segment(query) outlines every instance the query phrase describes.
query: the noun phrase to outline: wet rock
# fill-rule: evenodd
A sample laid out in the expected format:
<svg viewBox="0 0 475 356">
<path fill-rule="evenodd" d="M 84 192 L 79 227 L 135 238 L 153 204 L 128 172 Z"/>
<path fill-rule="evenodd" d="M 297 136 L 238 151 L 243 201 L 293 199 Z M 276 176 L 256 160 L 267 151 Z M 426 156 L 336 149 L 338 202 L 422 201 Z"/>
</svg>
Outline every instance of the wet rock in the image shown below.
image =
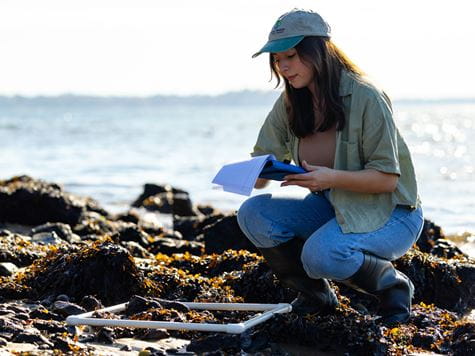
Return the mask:
<svg viewBox="0 0 475 356">
<path fill-rule="evenodd" d="M 173 224 L 174 230 L 179 231 L 185 240 L 196 240 L 206 226 L 211 225 L 222 219 L 225 215 L 218 213 L 206 216 L 190 216 L 184 217 L 176 215 L 173 216 Z"/>
<path fill-rule="evenodd" d="M 115 335 L 114 330 L 111 328 L 105 327 L 101 327 L 95 336 L 95 341 L 106 344 L 112 344 L 114 343 Z"/>
<path fill-rule="evenodd" d="M 4 338 L 0 337 L 0 346 L 6 346 L 8 342 Z"/>
<path fill-rule="evenodd" d="M 86 295 L 95 295 L 108 305 L 117 304 L 129 299 L 134 294 L 146 294 L 153 286 L 145 283 L 143 275 L 137 268 L 130 254 L 123 248 L 110 242 L 109 243 L 95 244 L 68 255 L 51 254 L 47 257 L 36 263 L 34 268 L 25 275 L 24 284 L 30 287 L 38 297 L 42 298 L 51 294 L 66 294 L 75 300 L 80 300 Z"/>
<path fill-rule="evenodd" d="M 42 233 L 38 233 L 32 236 L 32 242 L 33 242 L 44 245 L 59 245 L 65 242 L 57 236 L 55 232 L 44 232 Z"/>
<path fill-rule="evenodd" d="M 11 276 L 14 274 L 18 271 L 18 267 L 14 264 L 9 262 L 1 262 L 0 265 L 0 276 Z"/>
<path fill-rule="evenodd" d="M 119 244 L 128 250 L 130 254 L 134 257 L 143 258 L 153 258 L 153 254 L 152 254 L 146 250 L 146 249 L 136 242 L 132 241 L 123 241 Z"/>
<path fill-rule="evenodd" d="M 156 211 L 167 214 L 173 214 L 181 216 L 193 216 L 198 214 L 191 201 L 187 192 L 183 190 L 172 187 L 168 185 L 163 186 L 152 184 L 145 184 L 144 191 L 132 205 L 134 207 L 143 207 L 148 210 L 152 211 Z"/>
<path fill-rule="evenodd" d="M 36 180 L 27 176 L 21 176 L 0 182 L 0 221 L 34 226 L 51 222 L 61 222 L 72 225 L 76 224 L 79 220 L 81 213 L 85 211 L 95 211 L 105 216 L 109 215 L 94 200 L 77 196 L 63 191 L 59 185 L 47 183 L 41 180 Z"/>
<path fill-rule="evenodd" d="M 131 315 L 140 313 L 152 308 L 162 308 L 161 304 L 158 302 L 149 298 L 145 298 L 137 295 L 134 295 L 129 301 L 127 304 L 125 311 L 126 315 Z"/>
<path fill-rule="evenodd" d="M 46 251 L 36 248 L 32 245 L 30 237 L 21 235 L 7 231 L 3 231 L 0 235 L 0 262 L 10 262 L 19 267 L 29 266 L 32 262 L 38 258 L 46 255 Z"/>
<path fill-rule="evenodd" d="M 12 341 L 14 342 L 21 343 L 32 343 L 38 345 L 44 345 L 48 347 L 46 348 L 50 348 L 54 345 L 37 330 L 32 328 L 28 328 L 30 329 L 26 329 L 19 333 L 14 337 Z"/>
<path fill-rule="evenodd" d="M 152 242 L 149 248 L 150 252 L 154 254 L 160 253 L 170 255 L 176 253 L 183 253 L 188 252 L 194 255 L 201 255 L 204 249 L 204 245 L 203 243 L 191 241 L 162 237 Z"/>
<path fill-rule="evenodd" d="M 57 300 L 53 305 L 53 310 L 59 314 L 65 317 L 72 315 L 74 315 L 81 314 L 86 312 L 86 310 L 78 305 L 68 302 Z"/>
<path fill-rule="evenodd" d="M 103 308 L 103 306 L 101 302 L 96 298 L 95 297 L 90 295 L 87 295 L 82 298 L 80 305 L 88 311 L 91 311 Z"/>
<path fill-rule="evenodd" d="M 467 257 L 454 243 L 446 239 L 441 227 L 437 225 L 433 222 L 429 220 L 425 219 L 421 235 L 418 240 L 416 244 L 419 249 L 423 252 L 435 255 L 439 257 L 450 258 L 457 257 L 455 256 Z"/>
<path fill-rule="evenodd" d="M 232 249 L 236 250 L 245 249 L 251 252 L 258 252 L 257 248 L 248 240 L 239 227 L 237 221 L 236 214 L 232 214 L 217 221 L 216 223 L 209 225 L 203 229 L 203 239 L 205 243 L 205 253 L 209 254 L 214 253 L 221 253 L 228 249 Z"/>
<path fill-rule="evenodd" d="M 464 313 L 470 309 L 475 308 L 475 264 L 472 260 L 465 258 L 450 259 L 440 258 L 436 256 L 423 253 L 417 250 L 411 250 L 406 255 L 394 262 L 395 266 L 409 277 L 415 286 L 414 302 L 418 302 L 422 301 L 427 304 L 433 303 L 439 307 L 453 311 Z"/>
<path fill-rule="evenodd" d="M 42 332 L 46 332 L 50 334 L 58 333 L 61 334 L 68 333 L 68 329 L 63 322 L 59 322 L 54 320 L 48 319 L 50 320 L 45 320 L 37 319 L 32 322 L 32 326 L 41 331 Z"/>
<path fill-rule="evenodd" d="M 210 334 L 212 335 L 207 335 L 200 338 L 192 340 L 190 344 L 187 347 L 187 351 L 191 351 L 200 354 L 200 353 L 217 351 L 240 352 L 240 339 L 239 335 L 215 334 Z"/>
<path fill-rule="evenodd" d="M 132 204 L 133 207 L 141 207 L 146 199 L 152 196 L 163 193 L 182 194 L 188 194 L 186 191 L 173 187 L 167 184 L 165 185 L 159 185 L 150 183 L 144 184 L 144 191 Z"/>
<path fill-rule="evenodd" d="M 69 302 L 70 300 L 69 296 L 68 296 L 64 294 L 61 294 L 56 297 L 56 301 L 58 301 Z"/>
<path fill-rule="evenodd" d="M 38 307 L 31 311 L 30 314 L 30 318 L 35 319 L 48 320 L 63 321 L 64 319 L 63 317 L 58 314 L 54 312 L 50 311 L 42 306 L 38 306 Z"/>
<path fill-rule="evenodd" d="M 166 329 L 146 329 L 139 335 L 140 339 L 147 340 L 161 340 L 170 337 L 170 335 Z"/>
<path fill-rule="evenodd" d="M 472 322 L 456 327 L 452 335 L 451 340 L 451 348 L 455 355 L 475 355 L 475 322 Z"/>
<path fill-rule="evenodd" d="M 137 225 L 131 223 L 127 223 L 119 227 L 117 231 L 119 241 L 132 241 L 137 243 L 143 247 L 148 247 L 149 243 L 150 236 L 146 233 L 140 229 L 139 229 Z"/>
<path fill-rule="evenodd" d="M 77 243 L 81 241 L 80 237 L 72 232 L 72 230 L 70 226 L 66 224 L 62 223 L 45 223 L 47 224 L 40 225 L 32 229 L 30 233 L 32 236 L 39 233 L 45 233 L 52 232 L 56 234 L 60 239 L 70 243 Z"/>
</svg>

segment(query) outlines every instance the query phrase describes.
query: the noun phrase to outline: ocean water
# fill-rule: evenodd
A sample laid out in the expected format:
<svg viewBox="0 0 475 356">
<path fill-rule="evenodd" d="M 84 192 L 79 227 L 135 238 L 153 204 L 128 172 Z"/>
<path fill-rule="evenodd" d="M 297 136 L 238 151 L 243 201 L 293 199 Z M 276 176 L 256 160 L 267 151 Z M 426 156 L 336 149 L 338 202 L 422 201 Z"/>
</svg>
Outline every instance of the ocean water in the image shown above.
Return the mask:
<svg viewBox="0 0 475 356">
<path fill-rule="evenodd" d="M 16 175 L 25 174 L 61 184 L 69 191 L 94 198 L 112 212 L 125 211 L 129 205 L 141 192 L 145 183 L 168 183 L 189 191 L 195 203 L 211 204 L 222 209 L 236 210 L 246 197 L 220 191 L 212 187 L 211 180 L 223 164 L 247 159 L 257 136 L 258 130 L 271 106 L 270 102 L 260 105 L 223 105 L 187 103 L 153 104 L 137 101 L 115 101 L 110 104 L 64 102 L 58 99 L 42 102 L 24 100 L 0 105 L 0 179 L 6 179 Z M 475 103 L 410 103 L 396 102 L 394 106 L 396 122 L 413 155 L 423 204 L 426 217 L 441 225 L 446 233 L 475 232 Z M 277 182 L 264 191 L 304 195 L 306 190 L 299 188 L 280 188 Z"/>
</svg>

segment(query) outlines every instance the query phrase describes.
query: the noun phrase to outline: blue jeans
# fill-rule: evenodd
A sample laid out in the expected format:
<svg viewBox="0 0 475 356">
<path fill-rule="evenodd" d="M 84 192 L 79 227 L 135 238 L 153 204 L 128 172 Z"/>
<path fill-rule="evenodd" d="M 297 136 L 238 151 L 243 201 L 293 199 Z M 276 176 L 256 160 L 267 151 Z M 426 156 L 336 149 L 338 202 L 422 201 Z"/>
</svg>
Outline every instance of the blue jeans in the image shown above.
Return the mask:
<svg viewBox="0 0 475 356">
<path fill-rule="evenodd" d="M 301 255 L 301 260 L 305 270 L 310 277 L 315 279 L 324 278 L 335 280 L 343 280 L 347 279 L 357 272 L 363 263 L 365 252 L 391 261 L 403 256 L 417 240 L 421 232 L 423 224 L 423 214 L 421 208 L 413 210 L 400 206 L 396 207 L 387 223 L 379 229 L 366 233 L 350 233 L 344 234 L 336 221 L 333 207 L 323 194 L 311 193 L 304 198 L 280 198 L 267 194 L 255 196 L 244 202 L 238 212 L 238 223 L 244 233 L 257 248 L 271 248 L 295 238 L 306 240 Z"/>
</svg>

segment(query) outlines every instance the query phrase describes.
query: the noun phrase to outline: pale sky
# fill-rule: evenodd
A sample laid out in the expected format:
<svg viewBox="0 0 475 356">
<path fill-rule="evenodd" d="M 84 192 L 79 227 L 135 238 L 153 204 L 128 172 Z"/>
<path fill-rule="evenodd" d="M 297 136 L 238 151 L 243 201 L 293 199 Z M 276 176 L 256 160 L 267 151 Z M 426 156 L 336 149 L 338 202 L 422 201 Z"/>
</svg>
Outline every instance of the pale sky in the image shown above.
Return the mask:
<svg viewBox="0 0 475 356">
<path fill-rule="evenodd" d="M 471 0 L 378 0 L 315 0 L 311 1 L 263 0 L 164 0 L 0 0 L 0 95 L 55 95 L 65 93 L 96 95 L 121 95 L 144 96 L 159 94 L 214 94 L 245 89 L 271 90 L 275 83 L 269 83 L 268 59 L 265 54 L 253 60 L 250 56 L 266 42 L 268 33 L 278 16 L 295 7 L 311 9 L 320 13 L 332 27 L 334 42 L 394 98 L 475 97 L 475 2 Z"/>
</svg>

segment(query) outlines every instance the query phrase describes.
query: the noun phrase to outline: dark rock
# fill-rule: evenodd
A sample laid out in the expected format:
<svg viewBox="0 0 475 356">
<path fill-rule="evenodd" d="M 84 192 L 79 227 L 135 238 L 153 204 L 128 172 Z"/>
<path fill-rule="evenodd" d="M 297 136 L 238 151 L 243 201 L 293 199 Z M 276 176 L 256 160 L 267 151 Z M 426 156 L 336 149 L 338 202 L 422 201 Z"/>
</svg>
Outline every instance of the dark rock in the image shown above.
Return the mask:
<svg viewBox="0 0 475 356">
<path fill-rule="evenodd" d="M 35 247 L 31 242 L 31 238 L 27 236 L 11 233 L 8 231 L 2 235 L 0 239 L 0 262 L 10 262 L 19 267 L 23 267 L 28 266 L 35 260 L 46 255 L 45 251 L 40 251 L 34 248 Z"/>
<path fill-rule="evenodd" d="M 131 255 L 123 248 L 117 245 L 109 243 L 93 245 L 67 255 L 62 255 L 53 254 L 39 261 L 35 269 L 26 274 L 23 283 L 31 288 L 37 297 L 43 298 L 51 294 L 66 294 L 74 300 L 80 300 L 86 295 L 95 295 L 107 305 L 117 304 L 129 299 L 134 294 L 146 294 L 153 286 L 146 284 L 143 275 L 137 268 Z"/>
<path fill-rule="evenodd" d="M 166 329 L 146 329 L 140 334 L 140 338 L 144 340 L 161 340 L 170 337 L 170 335 Z"/>
<path fill-rule="evenodd" d="M 89 198 L 83 198 L 63 191 L 61 187 L 56 184 L 50 184 L 40 180 L 35 180 L 27 176 L 20 176 L 4 181 L 0 181 L 0 221 L 34 226 L 51 222 L 61 222 L 72 225 L 76 224 L 79 220 L 81 214 L 85 211 L 95 211 L 105 216 L 109 215 L 106 211 L 99 207 L 98 203 Z"/>
<path fill-rule="evenodd" d="M 183 253 L 188 252 L 194 255 L 202 255 L 204 248 L 204 244 L 199 242 L 191 241 L 181 240 L 170 238 L 163 237 L 156 240 L 151 244 L 149 249 L 151 253 L 155 254 L 160 253 L 170 255 L 176 253 Z"/>
<path fill-rule="evenodd" d="M 54 302 L 53 306 L 53 310 L 59 314 L 65 317 L 72 315 L 75 315 L 85 313 L 86 311 L 85 309 L 73 303 L 62 301 L 58 301 Z"/>
<path fill-rule="evenodd" d="M 173 224 L 174 230 L 179 231 L 185 240 L 196 240 L 199 235 L 202 234 L 204 228 L 215 223 L 225 216 L 222 214 L 213 214 L 215 215 L 201 216 L 189 216 L 185 217 L 176 215 L 173 215 Z"/>
<path fill-rule="evenodd" d="M 64 321 L 64 318 L 58 314 L 54 312 L 50 311 L 42 306 L 38 306 L 38 307 L 30 312 L 30 318 L 34 319 L 51 320 L 60 321 Z"/>
<path fill-rule="evenodd" d="M 96 298 L 95 297 L 90 295 L 87 295 L 83 297 L 80 303 L 80 305 L 88 311 L 91 311 L 103 308 L 103 306 L 101 302 Z"/>
<path fill-rule="evenodd" d="M 0 338 L 0 346 L 7 346 L 7 342 L 8 344 L 7 340 L 1 337 Z"/>
<path fill-rule="evenodd" d="M 475 355 L 475 322 L 469 322 L 471 323 L 464 324 L 457 327 L 454 331 L 451 338 L 451 347 L 455 355 Z"/>
<path fill-rule="evenodd" d="M 187 351 L 191 351 L 200 354 L 200 353 L 218 351 L 231 351 L 238 352 L 240 349 L 240 339 L 239 335 L 215 334 L 210 334 L 212 335 L 207 335 L 198 339 L 193 339 L 187 347 Z"/>
<path fill-rule="evenodd" d="M 132 350 L 131 346 L 127 345 L 125 345 L 121 347 L 120 350 L 121 351 L 132 351 Z"/>
<path fill-rule="evenodd" d="M 95 340 L 98 342 L 106 344 L 113 344 L 115 336 L 114 331 L 112 328 L 105 327 L 101 327 L 95 336 Z"/>
<path fill-rule="evenodd" d="M 38 345 L 46 345 L 50 349 L 53 345 L 49 340 L 42 335 L 41 334 L 38 330 L 30 328 L 31 329 L 26 329 L 19 333 L 14 337 L 12 341 L 14 342 L 21 343 L 32 343 Z"/>
<path fill-rule="evenodd" d="M 40 233 L 53 232 L 61 239 L 67 242 L 72 243 L 76 243 L 81 241 L 80 237 L 72 232 L 72 230 L 70 226 L 66 224 L 62 223 L 45 223 L 47 224 L 40 225 L 36 227 L 31 230 L 30 234 L 33 235 Z"/>
<path fill-rule="evenodd" d="M 0 265 L 0 276 L 4 276 L 8 277 L 11 276 L 18 271 L 18 267 L 14 264 L 9 262 L 1 262 Z"/>
<path fill-rule="evenodd" d="M 45 320 L 37 319 L 32 322 L 32 326 L 41 331 L 46 332 L 50 334 L 57 333 L 63 334 L 68 332 L 68 328 L 66 327 L 64 323 L 53 320 Z"/>
<path fill-rule="evenodd" d="M 125 311 L 126 315 L 131 315 L 140 313 L 152 308 L 162 308 L 161 304 L 159 302 L 149 298 L 145 298 L 137 295 L 134 295 L 127 304 Z"/>
<path fill-rule="evenodd" d="M 439 307 L 453 311 L 464 313 L 471 309 L 475 308 L 475 263 L 467 259 L 463 260 L 459 259 L 444 259 L 433 255 L 425 254 L 417 250 L 411 250 L 406 255 L 394 262 L 395 266 L 409 277 L 415 286 L 414 302 L 418 302 L 422 301 L 427 304 L 433 303 Z"/>
<path fill-rule="evenodd" d="M 43 245 L 60 245 L 61 243 L 65 243 L 65 241 L 64 241 L 57 236 L 55 232 L 45 232 L 43 233 L 38 233 L 32 236 L 32 242 L 34 242 Z"/>
<path fill-rule="evenodd" d="M 146 249 L 136 242 L 132 241 L 123 241 L 119 244 L 128 250 L 130 254 L 134 257 L 143 258 L 153 258 L 153 254 L 152 254 L 146 250 Z"/>
<path fill-rule="evenodd" d="M 205 244 L 205 251 L 207 254 L 216 253 L 221 253 L 228 249 L 240 250 L 245 249 L 251 252 L 258 252 L 257 248 L 248 240 L 239 227 L 237 221 L 236 214 L 232 214 L 217 221 L 216 223 L 209 225 L 203 229 L 203 237 Z"/>
<path fill-rule="evenodd" d="M 166 193 L 170 192 L 173 194 L 178 194 L 176 193 L 185 194 L 189 194 L 185 191 L 177 188 L 175 188 L 170 185 L 159 185 L 148 183 L 144 185 L 144 191 L 132 204 L 133 207 L 141 207 L 143 204 L 144 200 L 145 200 L 150 197 L 161 193 Z"/>
<path fill-rule="evenodd" d="M 137 225 L 131 223 L 127 223 L 119 228 L 117 232 L 119 236 L 118 237 L 119 241 L 132 241 L 137 243 L 144 247 L 148 247 L 149 243 L 149 235 L 140 229 L 139 229 Z"/>
<path fill-rule="evenodd" d="M 69 302 L 70 300 L 69 296 L 68 296 L 64 294 L 61 294 L 56 297 L 56 301 L 58 301 Z"/>
</svg>

